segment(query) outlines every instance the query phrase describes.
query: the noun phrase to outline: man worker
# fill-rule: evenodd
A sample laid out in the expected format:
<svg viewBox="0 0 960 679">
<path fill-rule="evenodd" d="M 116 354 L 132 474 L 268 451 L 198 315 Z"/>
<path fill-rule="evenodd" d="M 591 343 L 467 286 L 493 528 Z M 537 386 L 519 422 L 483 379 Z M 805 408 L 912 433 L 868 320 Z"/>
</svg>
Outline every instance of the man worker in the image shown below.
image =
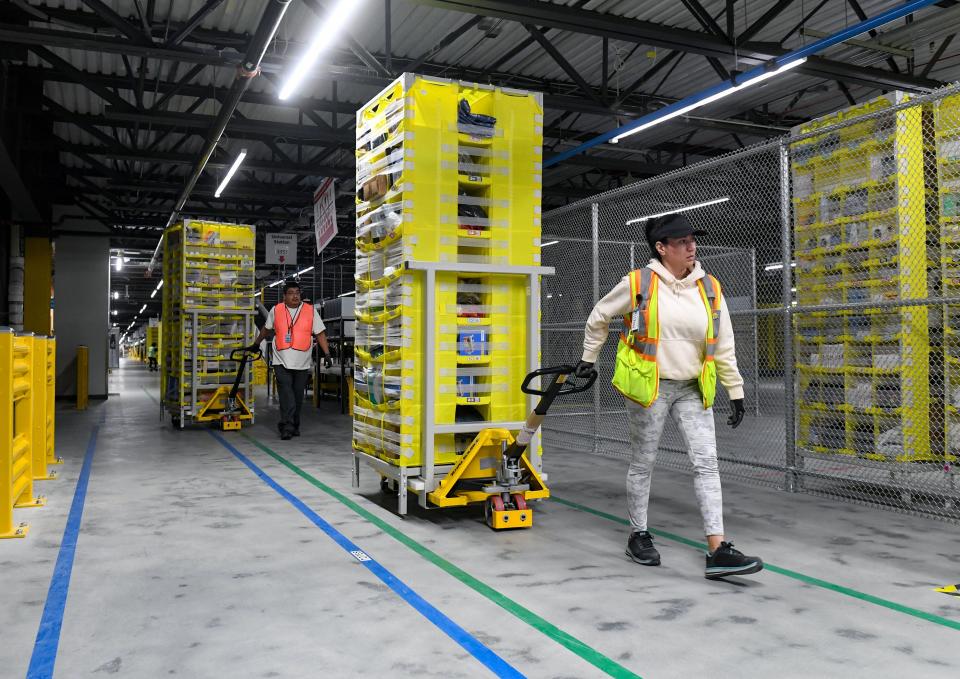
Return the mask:
<svg viewBox="0 0 960 679">
<path fill-rule="evenodd" d="M 316 309 L 302 301 L 300 287 L 296 281 L 289 281 L 284 284 L 283 301 L 274 306 L 268 314 L 266 321 L 249 350 L 256 351 L 267 336 L 272 335 L 272 362 L 277 383 L 280 406 L 280 419 L 278 427 L 282 441 L 300 435 L 300 420 L 305 388 L 309 380 L 312 363 L 312 348 L 315 341 L 322 351 L 325 367 L 331 367 L 332 363 L 324 325 Z"/>
<path fill-rule="evenodd" d="M 149 371 L 157 371 L 158 369 L 157 359 L 158 355 L 158 349 L 156 343 L 154 343 L 149 347 L 148 351 Z"/>
</svg>

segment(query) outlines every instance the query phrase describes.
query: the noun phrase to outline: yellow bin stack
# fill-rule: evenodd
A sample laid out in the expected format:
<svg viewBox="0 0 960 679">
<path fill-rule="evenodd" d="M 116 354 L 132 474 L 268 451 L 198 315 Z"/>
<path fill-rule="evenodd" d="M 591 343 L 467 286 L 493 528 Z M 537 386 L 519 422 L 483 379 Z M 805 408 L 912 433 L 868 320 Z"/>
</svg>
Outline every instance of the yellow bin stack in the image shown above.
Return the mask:
<svg viewBox="0 0 960 679">
<path fill-rule="evenodd" d="M 249 345 L 253 338 L 255 243 L 254 226 L 187 220 L 166 230 L 164 238 L 164 272 L 162 325 L 158 336 L 163 338 L 161 349 L 162 401 L 175 427 L 181 427 L 188 421 L 213 421 L 225 405 L 224 395 L 235 378 L 238 362 L 231 360 L 231 352 Z M 246 370 L 239 394 L 252 412 L 253 396 L 249 370 Z"/>
<path fill-rule="evenodd" d="M 355 482 L 361 459 L 399 486 L 401 512 L 405 511 L 405 490 L 414 490 L 425 506 L 425 494 L 461 456 L 477 431 L 489 426 L 516 425 L 525 418 L 530 403 L 519 387 L 525 374 L 539 363 L 539 292 L 540 252 L 543 112 L 541 95 L 524 91 L 404 74 L 357 112 L 357 316 L 354 424 Z"/>
<path fill-rule="evenodd" d="M 924 108 L 917 104 L 883 116 L 882 112 L 907 101 L 907 94 L 892 93 L 801 126 L 794 133 L 825 132 L 794 144 L 791 150 L 795 224 L 797 296 L 800 305 L 833 304 L 850 306 L 840 311 L 805 313 L 796 317 L 799 422 L 797 443 L 805 456 L 841 456 L 883 464 L 942 461 L 942 450 L 931 442 L 930 342 L 927 306 L 897 306 L 930 295 L 927 246 L 937 242 L 937 233 L 928 231 L 925 199 L 928 182 L 923 130 Z M 861 122 L 836 128 L 837 122 L 864 117 Z"/>
</svg>

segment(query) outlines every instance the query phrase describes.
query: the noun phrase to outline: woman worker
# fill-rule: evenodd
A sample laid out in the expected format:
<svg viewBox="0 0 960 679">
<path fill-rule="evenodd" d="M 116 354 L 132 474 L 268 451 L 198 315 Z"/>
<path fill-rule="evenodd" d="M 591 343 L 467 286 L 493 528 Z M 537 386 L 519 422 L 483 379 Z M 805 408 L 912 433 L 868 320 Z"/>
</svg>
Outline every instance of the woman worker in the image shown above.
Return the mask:
<svg viewBox="0 0 960 679">
<path fill-rule="evenodd" d="M 657 567 L 661 561 L 648 528 L 648 506 L 653 468 L 666 418 L 671 416 L 682 434 L 695 472 L 695 488 L 708 545 L 705 574 L 708 579 L 755 573 L 764 568 L 761 558 L 743 555 L 725 540 L 713 407 L 717 377 L 727 390 L 734 410 L 727 423 L 736 429 L 744 416 L 743 381 L 737 367 L 732 325 L 719 282 L 705 271 L 696 259 L 696 237 L 701 235 L 681 213 L 646 222 L 646 235 L 653 257 L 645 268 L 629 273 L 594 307 L 586 323 L 583 356 L 577 367 L 578 376 L 588 376 L 607 338 L 611 319 L 622 316 L 626 327 L 618 345 L 613 384 L 625 396 L 634 454 L 627 475 L 628 504 L 632 530 L 625 553 L 639 564 Z"/>
</svg>

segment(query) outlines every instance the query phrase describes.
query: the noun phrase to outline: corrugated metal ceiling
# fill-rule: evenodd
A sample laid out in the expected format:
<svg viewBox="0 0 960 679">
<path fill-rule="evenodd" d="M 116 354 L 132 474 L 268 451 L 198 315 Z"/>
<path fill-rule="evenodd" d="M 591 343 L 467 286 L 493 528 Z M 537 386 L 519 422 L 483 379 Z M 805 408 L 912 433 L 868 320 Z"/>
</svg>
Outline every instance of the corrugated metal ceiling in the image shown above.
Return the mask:
<svg viewBox="0 0 960 679">
<path fill-rule="evenodd" d="M 703 110 L 703 115 L 724 118 L 768 102 L 773 111 L 783 111 L 800 88 L 816 86 L 817 92 L 808 95 L 789 112 L 797 117 L 811 117 L 846 105 L 846 99 L 835 83 L 827 83 L 799 74 L 792 74 Z M 445 35 L 472 19 L 473 15 L 431 8 L 406 0 L 392 0 L 392 54 L 397 58 L 419 58 Z M 496 21 L 494 37 L 475 27 L 431 57 L 431 62 L 450 64 L 452 77 L 457 66 L 484 69 L 495 65 L 509 50 L 530 38 L 523 26 L 511 21 Z M 699 23 L 682 4 L 672 0 L 592 0 L 582 5 L 583 9 L 701 32 Z M 641 89 L 668 98 L 681 98 L 717 82 L 719 77 L 704 57 L 688 53 L 672 68 L 664 69 Z M 609 43 L 610 87 L 615 93 L 666 57 L 669 51 L 611 39 Z M 602 76 L 601 37 L 552 30 L 547 34 L 557 49 L 589 84 L 600 86 Z M 576 95 L 577 88 L 562 67 L 535 43 L 498 68 L 518 76 L 520 87 L 531 81 L 548 80 L 567 84 L 565 90 Z M 264 0 L 227 0 L 202 20 L 203 29 L 243 34 L 254 31 L 265 6 Z M 294 2 L 267 54 L 295 56 L 316 30 L 319 19 L 304 2 Z M 348 31 L 371 52 L 382 54 L 385 48 L 383 0 L 363 0 L 368 4 Z M 104 101 L 84 87 L 66 83 L 47 82 L 45 94 L 76 113 L 98 115 L 104 112 Z M 120 55 L 57 48 L 52 51 L 82 70 L 125 77 L 127 69 Z M 914 49 L 919 71 L 935 47 L 928 31 L 909 31 L 902 20 L 882 30 L 896 46 Z M 812 8 L 812 2 L 796 1 L 751 40 L 760 42 L 780 42 Z M 805 26 L 829 34 L 858 20 L 848 1 L 828 2 Z M 161 22 L 184 22 L 205 4 L 203 0 L 156 0 L 154 17 Z M 238 109 L 247 118 L 284 123 L 300 123 L 296 108 L 246 103 Z M 884 53 L 838 45 L 826 55 L 850 63 L 886 68 Z M 776 2 L 740 1 L 733 16 L 735 31 L 739 35 Z M 182 63 L 172 75 L 170 62 L 146 59 L 146 106 L 156 101 L 148 85 L 159 73 L 166 81 L 186 72 L 188 66 Z M 210 88 L 227 88 L 235 75 L 230 67 L 206 67 L 192 82 Z M 336 94 L 344 101 L 363 102 L 378 90 L 378 86 L 339 79 Z M 603 131 L 618 123 L 612 116 L 580 115 L 564 121 L 579 130 Z M 950 53 L 929 76 L 951 81 L 960 76 L 960 58 Z M 960 28 L 960 11 L 930 10 L 943 13 L 935 35 L 941 37 Z M 146 6 L 133 0 L 105 0 L 119 14 L 139 24 L 138 7 Z M 332 80 L 319 77 L 308 82 L 305 96 L 333 98 Z M 58 133 L 73 143 L 95 143 L 95 138 L 72 125 L 58 125 Z M 81 0 L 30 0 L 33 6 L 89 11 Z M 871 17 L 899 3 L 890 0 L 860 0 L 864 12 Z M 701 0 L 706 10 L 726 28 L 725 0 Z M 194 96 L 172 96 L 165 110 L 184 113 L 194 101 Z M 646 144 L 678 137 L 685 130 L 673 125 L 644 140 Z M 727 134 L 701 130 L 696 143 L 731 143 Z M 247 142 L 252 158 L 270 158 L 273 152 L 260 142 Z M 782 45 L 793 49 L 813 39 L 795 30 Z M 266 78 L 256 78 L 250 90 L 272 95 L 276 89 Z M 193 112 L 214 116 L 220 105 L 208 100 Z M 746 68 L 732 56 L 719 60 L 727 69 Z M 179 148 L 182 153 L 196 152 L 197 139 Z M 855 97 L 864 98 L 869 94 L 865 88 L 850 87 Z M 563 113 L 549 110 L 546 123 L 553 124 Z M 576 6 L 575 0 L 550 0 L 554 5 Z M 281 148 L 295 154 L 296 146 L 279 141 Z M 133 103 L 133 93 L 121 90 L 119 96 Z M 30 65 L 46 65 L 31 52 Z M 307 148 L 307 157 L 319 156 L 321 149 Z M 331 124 L 332 114 L 322 113 L 318 117 Z M 349 117 L 341 113 L 337 120 L 342 125 Z M 169 140 L 158 147 L 162 151 L 174 142 Z M 139 60 L 133 59 L 133 69 L 140 69 Z"/>
</svg>

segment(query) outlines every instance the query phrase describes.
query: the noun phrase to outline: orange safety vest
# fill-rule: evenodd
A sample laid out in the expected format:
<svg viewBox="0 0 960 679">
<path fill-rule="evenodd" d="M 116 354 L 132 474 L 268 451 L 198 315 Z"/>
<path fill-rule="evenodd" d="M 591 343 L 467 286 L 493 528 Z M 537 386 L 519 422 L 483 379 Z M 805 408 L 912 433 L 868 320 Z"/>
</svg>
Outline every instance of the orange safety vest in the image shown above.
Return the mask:
<svg viewBox="0 0 960 679">
<path fill-rule="evenodd" d="M 278 351 L 291 348 L 301 351 L 309 351 L 312 347 L 312 336 L 313 318 L 312 309 L 309 305 L 301 303 L 300 309 L 293 326 L 291 336 L 293 341 L 287 342 L 287 337 L 293 316 L 287 306 L 282 302 L 274 307 L 275 346 Z"/>
<path fill-rule="evenodd" d="M 660 336 L 658 302 L 659 275 L 647 267 L 630 272 L 629 277 L 633 310 L 624 316 L 625 331 L 621 333 L 614 374 L 613 385 L 626 397 L 646 407 L 650 406 L 657 398 L 659 389 L 659 372 L 656 359 Z M 704 360 L 698 380 L 705 408 L 712 407 L 716 389 L 716 376 L 715 355 L 721 303 L 721 289 L 718 279 L 709 274 L 696 282 L 708 316 Z"/>
</svg>

